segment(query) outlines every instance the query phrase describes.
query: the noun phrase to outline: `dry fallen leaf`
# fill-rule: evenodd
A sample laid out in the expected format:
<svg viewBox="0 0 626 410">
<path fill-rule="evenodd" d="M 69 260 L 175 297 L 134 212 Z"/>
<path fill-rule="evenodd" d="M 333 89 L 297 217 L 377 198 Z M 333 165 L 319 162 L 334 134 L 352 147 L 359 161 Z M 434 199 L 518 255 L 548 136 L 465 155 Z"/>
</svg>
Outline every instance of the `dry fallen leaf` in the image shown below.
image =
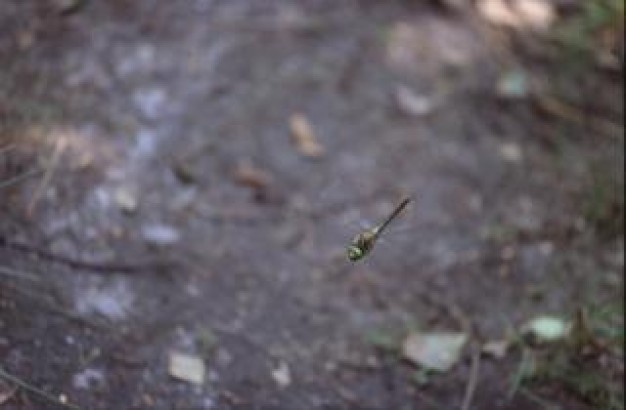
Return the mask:
<svg viewBox="0 0 626 410">
<path fill-rule="evenodd" d="M 571 323 L 557 317 L 549 316 L 539 316 L 534 318 L 522 326 L 521 332 L 525 334 L 529 334 L 535 337 L 539 342 L 553 342 L 565 338 L 570 334 L 571 328 Z"/>
<path fill-rule="evenodd" d="M 516 10 L 524 22 L 524 25 L 533 29 L 541 31 L 545 31 L 549 29 L 556 20 L 556 12 L 553 3 L 545 0 L 518 0 L 515 2 Z"/>
<path fill-rule="evenodd" d="M 290 119 L 290 127 L 292 136 L 297 149 L 302 155 L 313 158 L 322 156 L 324 153 L 324 148 L 318 141 L 313 131 L 311 124 L 305 116 L 301 114 L 293 114 Z"/>
<path fill-rule="evenodd" d="M 544 31 L 550 28 L 556 19 L 556 12 L 552 3 L 545 0 L 479 0 L 477 4 L 477 8 L 480 14 L 487 20 L 493 24 L 518 28 L 528 28 L 540 31 Z"/>
<path fill-rule="evenodd" d="M 261 190 L 268 188 L 271 183 L 271 176 L 267 172 L 248 163 L 241 163 L 236 169 L 234 175 L 235 181 L 240 184 L 254 189 Z"/>
<path fill-rule="evenodd" d="M 428 369 L 443 372 L 448 370 L 458 361 L 461 351 L 467 340 L 467 335 L 464 333 L 451 333 L 447 332 L 437 333 L 422 333 L 416 332 L 410 334 L 405 340 L 403 344 L 403 354 L 405 358 L 416 364 Z"/>
<path fill-rule="evenodd" d="M 169 358 L 169 364 L 168 369 L 170 376 L 182 380 L 196 384 L 202 384 L 204 381 L 205 369 L 203 361 L 198 357 L 176 352 L 171 352 Z"/>
</svg>

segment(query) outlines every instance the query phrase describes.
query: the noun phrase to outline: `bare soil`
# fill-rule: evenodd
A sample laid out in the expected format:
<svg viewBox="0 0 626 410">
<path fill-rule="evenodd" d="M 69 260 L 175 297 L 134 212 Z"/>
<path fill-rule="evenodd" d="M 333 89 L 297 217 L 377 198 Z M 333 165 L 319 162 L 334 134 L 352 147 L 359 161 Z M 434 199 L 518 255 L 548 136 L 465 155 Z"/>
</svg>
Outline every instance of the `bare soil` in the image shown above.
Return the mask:
<svg viewBox="0 0 626 410">
<path fill-rule="evenodd" d="M 472 352 L 481 342 L 499 339 L 531 318 L 545 313 L 570 317 L 579 306 L 621 306 L 623 295 L 623 76 L 564 56 L 535 34 L 491 27 L 472 11 L 449 12 L 431 2 L 409 1 L 91 1 L 71 15 L 59 14 L 58 2 L 3 0 L 0 10 L 0 146 L 16 145 L 0 155 L 0 182 L 39 166 L 52 172 L 40 198 L 31 203 L 45 170 L 0 191 L 0 362 L 3 370 L 53 395 L 87 409 L 461 409 L 472 367 Z M 517 392 L 512 387 L 522 352 L 512 349 L 502 360 L 482 356 L 471 409 L 543 409 L 550 403 L 564 409 L 592 409 L 595 404 L 558 381 L 532 384 Z M 372 335 L 383 334 L 398 342 L 412 329 L 472 332 L 461 361 L 448 372 L 419 379 L 417 367 L 372 342 Z M 404 193 L 414 201 L 367 259 L 351 265 L 343 249 L 359 228 L 350 224 L 356 215 L 380 221 Z M 511 67 L 523 67 L 541 91 L 571 102 L 584 116 L 554 115 L 535 98 L 501 99 L 494 90 L 500 74 Z M 206 367 L 205 383 L 198 386 L 171 378 L 166 364 L 171 350 L 203 357 Z M 325 153 L 316 159 L 301 155 L 290 136 L 289 118 L 298 112 L 308 119 Z M 400 113 L 393 95 L 400 84 L 437 103 L 429 115 L 413 116 Z M 55 404 L 23 389 L 0 399 L 0 409 L 55 409 Z M 272 373 L 283 364 L 289 369 L 290 380 L 282 386 Z M 49 164 L 58 140 L 66 141 L 58 164 Z M 237 177 L 243 163 L 262 176 Z M 12 383 L 5 379 L 0 392 L 11 392 Z M 611 379 L 621 385 L 623 367 Z"/>
</svg>

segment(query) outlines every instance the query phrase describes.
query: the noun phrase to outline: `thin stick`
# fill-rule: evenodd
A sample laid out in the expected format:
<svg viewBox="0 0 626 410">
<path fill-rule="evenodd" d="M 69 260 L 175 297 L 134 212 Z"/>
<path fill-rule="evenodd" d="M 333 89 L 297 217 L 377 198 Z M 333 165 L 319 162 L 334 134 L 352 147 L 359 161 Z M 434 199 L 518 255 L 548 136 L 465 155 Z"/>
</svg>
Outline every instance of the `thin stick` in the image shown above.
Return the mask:
<svg viewBox="0 0 626 410">
<path fill-rule="evenodd" d="M 520 388 L 520 393 L 530 400 L 540 405 L 541 406 L 545 409 L 550 410 L 558 410 L 560 407 L 540 397 L 532 392 L 526 388 L 522 388 L 521 390 Z"/>
<path fill-rule="evenodd" d="M 616 138 L 624 134 L 624 127 L 607 119 L 590 115 L 585 113 L 577 108 L 550 96 L 543 95 L 536 98 L 538 105 L 543 111 L 551 115 L 555 116 L 582 126 L 587 123 L 597 131 L 611 137 Z"/>
<path fill-rule="evenodd" d="M 471 366 L 469 379 L 467 385 L 463 402 L 460 410 L 469 410 L 471 405 L 471 404 L 478 381 L 478 378 L 480 366 L 480 353 L 477 348 L 472 357 L 472 362 Z"/>
<path fill-rule="evenodd" d="M 509 391 L 507 395 L 507 400 L 512 400 L 517 393 L 528 372 L 528 369 L 533 365 L 531 361 L 532 359 L 531 353 L 524 347 L 522 351 L 522 356 L 518 367 L 513 377 Z"/>
<path fill-rule="evenodd" d="M 0 237 L 0 245 L 18 252 L 29 253 L 39 258 L 62 264 L 74 269 L 81 269 L 103 273 L 109 272 L 130 273 L 141 271 L 166 269 L 174 264 L 172 261 L 155 261 L 151 260 L 132 264 L 110 263 L 99 263 L 76 259 L 48 251 L 35 246 L 23 243 L 10 241 Z"/>
<path fill-rule="evenodd" d="M 58 165 L 61 155 L 64 150 L 66 145 L 66 140 L 63 138 L 58 139 L 51 157 L 43 177 L 39 185 L 34 193 L 28 206 L 27 207 L 27 214 L 30 218 L 38 201 L 41 195 L 50 182 L 54 172 Z"/>
<path fill-rule="evenodd" d="M 112 328 L 106 324 L 99 321 L 96 321 L 85 318 L 71 311 L 59 306 L 59 303 L 37 292 L 33 292 L 30 288 L 16 286 L 16 285 L 8 283 L 3 283 L 3 286 L 9 287 L 14 291 L 20 293 L 27 298 L 33 303 L 37 304 L 43 308 L 53 313 L 58 314 L 72 321 L 95 330 L 105 330 L 110 331 Z"/>
<path fill-rule="evenodd" d="M 5 266 L 0 266 L 0 275 L 4 275 L 4 276 L 12 278 L 25 279 L 33 282 L 37 282 L 40 280 L 34 275 L 29 273 L 25 273 L 15 269 Z"/>
<path fill-rule="evenodd" d="M 19 182 L 27 178 L 39 173 L 43 170 L 36 168 L 30 170 L 18 175 L 1 182 L 0 183 L 0 189 L 3 189 L 9 186 Z"/>
<path fill-rule="evenodd" d="M 37 395 L 56 405 L 61 406 L 67 408 L 75 409 L 79 409 L 79 407 L 75 405 L 61 402 L 58 398 L 24 381 L 0 368 L 0 377 L 1 377 L 19 386 L 20 387 Z"/>
</svg>

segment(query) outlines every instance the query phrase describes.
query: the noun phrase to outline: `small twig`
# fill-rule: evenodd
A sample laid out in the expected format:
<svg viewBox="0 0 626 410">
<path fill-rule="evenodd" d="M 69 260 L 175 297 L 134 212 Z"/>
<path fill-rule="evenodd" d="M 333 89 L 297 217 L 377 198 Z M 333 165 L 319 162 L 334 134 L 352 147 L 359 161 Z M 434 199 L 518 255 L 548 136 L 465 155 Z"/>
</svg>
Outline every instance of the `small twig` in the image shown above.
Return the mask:
<svg viewBox="0 0 626 410">
<path fill-rule="evenodd" d="M 90 328 L 96 330 L 110 330 L 110 327 L 105 324 L 98 321 L 92 321 L 64 308 L 59 306 L 59 303 L 41 294 L 39 294 L 28 289 L 4 282 L 2 286 L 10 287 L 15 291 L 20 293 L 24 296 L 45 309 L 49 310 L 51 312 L 62 316 L 69 320 Z"/>
<path fill-rule="evenodd" d="M 512 400 L 519 390 L 522 383 L 529 373 L 529 369 L 533 367 L 532 360 L 533 360 L 531 354 L 527 349 L 522 349 L 522 356 L 518 368 L 515 373 L 512 381 L 511 386 L 507 395 L 508 400 Z"/>
<path fill-rule="evenodd" d="M 529 390 L 525 388 L 521 388 L 523 389 L 520 389 L 520 393 L 530 400 L 536 403 L 544 408 L 544 409 L 549 410 L 558 410 L 561 408 L 560 407 L 544 399 L 533 393 Z"/>
<path fill-rule="evenodd" d="M 40 389 L 17 377 L 5 371 L 4 369 L 0 368 L 0 377 L 1 377 L 13 383 L 26 390 L 31 392 L 48 401 L 58 406 L 74 409 L 79 409 L 79 407 L 75 405 L 61 402 L 58 398 Z"/>
<path fill-rule="evenodd" d="M 246 401 L 231 391 L 229 390 L 224 390 L 219 393 L 220 397 L 221 396 L 230 404 L 236 406 L 238 406 L 246 403 Z"/>
<path fill-rule="evenodd" d="M 48 163 L 44 174 L 39 185 L 35 191 L 32 197 L 30 202 L 27 207 L 27 214 L 30 218 L 38 201 L 41 195 L 46 188 L 49 184 L 56 168 L 57 168 L 59 161 L 64 150 L 66 145 L 66 140 L 63 138 L 58 139 L 51 157 Z"/>
<path fill-rule="evenodd" d="M 36 168 L 30 170 L 1 182 L 0 183 L 0 189 L 3 189 L 39 173 L 43 170 Z"/>
<path fill-rule="evenodd" d="M 471 404 L 478 381 L 479 372 L 480 366 L 480 352 L 477 348 L 472 356 L 472 362 L 471 366 L 469 379 L 467 385 L 463 402 L 460 410 L 469 410 L 471 405 Z"/>
<path fill-rule="evenodd" d="M 158 270 L 166 268 L 172 264 L 172 262 L 164 261 L 147 261 L 144 263 L 126 264 L 104 263 L 93 262 L 75 259 L 64 255 L 60 255 L 28 244 L 6 240 L 5 238 L 0 237 L 0 247 L 5 247 L 19 252 L 32 254 L 39 258 L 62 264 L 74 269 L 82 269 L 97 272 L 112 272 L 129 273 L 147 270 Z"/>
<path fill-rule="evenodd" d="M 587 123 L 597 131 L 613 138 L 619 138 L 620 135 L 624 135 L 624 127 L 607 119 L 589 115 L 574 107 L 547 95 L 540 95 L 535 98 L 539 108 L 548 114 L 561 118 L 579 125 L 583 125 Z"/>
<path fill-rule="evenodd" d="M 22 272 L 12 268 L 5 266 L 0 266 L 0 275 L 3 275 L 7 277 L 21 279 L 25 279 L 34 282 L 38 282 L 39 278 L 29 273 Z"/>
<path fill-rule="evenodd" d="M 78 12 L 86 5 L 87 1 L 85 0 L 77 0 L 69 2 L 59 2 L 58 11 L 59 15 L 64 16 L 69 16 Z"/>
</svg>

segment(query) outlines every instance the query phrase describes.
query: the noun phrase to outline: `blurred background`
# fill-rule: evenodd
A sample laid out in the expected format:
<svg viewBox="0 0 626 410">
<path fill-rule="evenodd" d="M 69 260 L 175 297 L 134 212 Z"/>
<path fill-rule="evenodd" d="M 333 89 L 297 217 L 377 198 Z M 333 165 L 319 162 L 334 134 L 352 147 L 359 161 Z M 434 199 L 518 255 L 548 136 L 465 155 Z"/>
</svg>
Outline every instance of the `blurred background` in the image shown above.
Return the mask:
<svg viewBox="0 0 626 410">
<path fill-rule="evenodd" d="M 624 127 L 623 103 L 624 7 L 623 0 L 308 0 L 304 1 L 186 0 L 2 0 L 0 12 L 0 408 L 15 409 L 623 409 Z M 406 194 L 413 199 L 361 262 L 348 262 L 345 249 L 357 233 L 382 221 Z"/>
</svg>

